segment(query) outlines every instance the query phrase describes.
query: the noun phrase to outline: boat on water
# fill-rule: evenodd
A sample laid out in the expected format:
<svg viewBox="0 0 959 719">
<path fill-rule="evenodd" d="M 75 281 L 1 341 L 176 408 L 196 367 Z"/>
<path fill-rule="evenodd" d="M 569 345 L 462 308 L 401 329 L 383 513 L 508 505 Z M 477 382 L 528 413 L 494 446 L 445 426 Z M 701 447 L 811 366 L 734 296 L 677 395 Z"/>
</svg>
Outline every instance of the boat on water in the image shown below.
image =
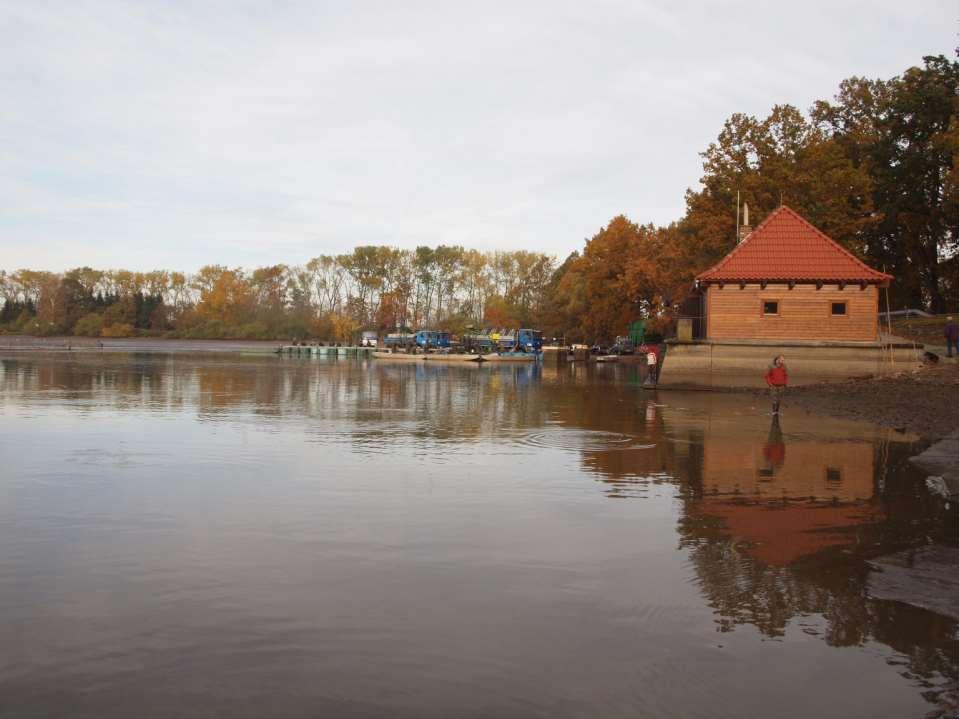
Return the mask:
<svg viewBox="0 0 959 719">
<path fill-rule="evenodd" d="M 414 362 L 419 361 L 423 361 L 425 355 L 410 354 L 399 352 L 394 353 L 387 351 L 374 351 L 372 354 L 373 358 L 381 360 L 400 361 L 410 361 Z"/>
<path fill-rule="evenodd" d="M 538 355 L 536 353 L 518 352 L 502 352 L 500 353 L 485 355 L 483 358 L 485 362 L 531 362 L 536 360 Z"/>
<path fill-rule="evenodd" d="M 424 361 L 431 362 L 471 362 L 475 363 L 485 361 L 484 356 L 476 354 L 458 353 L 436 353 L 434 354 L 428 354 L 424 355 Z"/>
<path fill-rule="evenodd" d="M 618 355 L 600 355 L 595 358 L 595 362 L 602 363 L 612 363 L 619 362 L 620 358 Z"/>
<path fill-rule="evenodd" d="M 427 354 L 419 354 L 395 353 L 384 351 L 378 351 L 373 353 L 373 357 L 380 360 L 393 361 L 418 362 L 443 363 L 462 363 L 467 362 L 476 363 L 484 361 L 484 357 L 480 355 L 468 354 L 437 353 Z"/>
</svg>

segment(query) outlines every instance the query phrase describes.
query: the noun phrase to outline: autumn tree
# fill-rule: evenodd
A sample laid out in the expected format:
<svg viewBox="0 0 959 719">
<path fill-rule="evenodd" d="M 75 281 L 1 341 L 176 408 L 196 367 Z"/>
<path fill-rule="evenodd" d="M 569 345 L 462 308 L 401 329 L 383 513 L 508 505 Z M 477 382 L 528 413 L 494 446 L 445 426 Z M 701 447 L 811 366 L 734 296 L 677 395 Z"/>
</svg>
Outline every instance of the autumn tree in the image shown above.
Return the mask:
<svg viewBox="0 0 959 719">
<path fill-rule="evenodd" d="M 898 303 L 910 306 L 927 306 L 936 313 L 945 310 L 946 298 L 942 265 L 956 253 L 959 227 L 959 198 L 957 194 L 957 161 L 959 149 L 959 64 L 942 56 L 925 56 L 922 67 L 914 67 L 889 80 L 872 80 L 854 77 L 843 82 L 833 102 L 818 102 L 813 109 L 813 119 L 833 137 L 848 159 L 871 178 L 871 201 L 875 211 L 875 221 L 863 227 L 862 239 L 870 260 L 896 276 L 892 291 Z"/>
<path fill-rule="evenodd" d="M 241 269 L 228 270 L 223 269 L 206 289 L 201 290 L 197 311 L 198 316 L 207 321 L 216 321 L 229 325 L 237 325 L 250 321 L 254 304 L 254 300 L 251 288 Z"/>
<path fill-rule="evenodd" d="M 865 255 L 865 246 L 861 239 L 864 229 L 874 222 L 870 180 L 867 173 L 846 156 L 840 144 L 790 105 L 776 106 L 764 120 L 738 113 L 728 119 L 718 137 L 702 154 L 704 167 L 700 190 L 687 192 L 687 212 L 679 225 L 676 240 L 684 245 L 682 256 L 695 268 L 704 269 L 720 259 L 735 245 L 737 192 L 742 203 L 749 205 L 751 222 L 755 226 L 782 203 L 788 204 L 833 238 L 861 257 Z"/>
</svg>

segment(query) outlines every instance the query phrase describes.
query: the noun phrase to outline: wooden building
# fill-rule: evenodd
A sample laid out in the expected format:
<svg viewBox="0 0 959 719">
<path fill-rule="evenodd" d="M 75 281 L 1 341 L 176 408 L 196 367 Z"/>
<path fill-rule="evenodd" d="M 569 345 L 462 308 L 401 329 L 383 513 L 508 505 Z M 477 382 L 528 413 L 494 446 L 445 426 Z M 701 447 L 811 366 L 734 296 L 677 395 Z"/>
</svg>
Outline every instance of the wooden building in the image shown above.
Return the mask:
<svg viewBox="0 0 959 719">
<path fill-rule="evenodd" d="M 696 278 L 705 296 L 706 340 L 873 342 L 879 341 L 879 290 L 891 281 L 892 276 L 870 268 L 791 209 L 782 205 L 717 264 Z"/>
</svg>

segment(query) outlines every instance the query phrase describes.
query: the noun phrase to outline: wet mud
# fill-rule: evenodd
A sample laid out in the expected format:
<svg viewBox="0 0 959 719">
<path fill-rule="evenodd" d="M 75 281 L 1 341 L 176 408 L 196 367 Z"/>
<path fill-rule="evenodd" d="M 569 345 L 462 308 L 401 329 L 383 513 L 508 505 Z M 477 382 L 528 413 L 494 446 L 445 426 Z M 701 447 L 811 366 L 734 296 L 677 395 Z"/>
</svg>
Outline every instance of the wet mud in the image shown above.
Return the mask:
<svg viewBox="0 0 959 719">
<path fill-rule="evenodd" d="M 959 362 L 944 360 L 935 366 L 926 366 L 918 370 L 881 377 L 855 379 L 836 383 L 827 383 L 789 388 L 784 407 L 798 407 L 811 412 L 841 418 L 862 420 L 907 433 L 917 434 L 926 441 L 939 440 L 959 428 Z"/>
</svg>

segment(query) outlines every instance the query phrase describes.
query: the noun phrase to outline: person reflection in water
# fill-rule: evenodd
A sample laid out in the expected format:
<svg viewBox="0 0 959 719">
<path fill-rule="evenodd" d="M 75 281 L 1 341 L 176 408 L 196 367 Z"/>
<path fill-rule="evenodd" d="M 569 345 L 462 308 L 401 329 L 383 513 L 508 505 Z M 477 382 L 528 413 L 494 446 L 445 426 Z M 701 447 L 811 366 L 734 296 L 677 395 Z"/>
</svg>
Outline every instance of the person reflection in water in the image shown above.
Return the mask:
<svg viewBox="0 0 959 719">
<path fill-rule="evenodd" d="M 760 470 L 759 474 L 764 477 L 772 477 L 781 468 L 784 463 L 785 457 L 785 445 L 781 429 L 778 415 L 773 415 L 769 433 L 763 449 L 764 467 Z"/>
</svg>

